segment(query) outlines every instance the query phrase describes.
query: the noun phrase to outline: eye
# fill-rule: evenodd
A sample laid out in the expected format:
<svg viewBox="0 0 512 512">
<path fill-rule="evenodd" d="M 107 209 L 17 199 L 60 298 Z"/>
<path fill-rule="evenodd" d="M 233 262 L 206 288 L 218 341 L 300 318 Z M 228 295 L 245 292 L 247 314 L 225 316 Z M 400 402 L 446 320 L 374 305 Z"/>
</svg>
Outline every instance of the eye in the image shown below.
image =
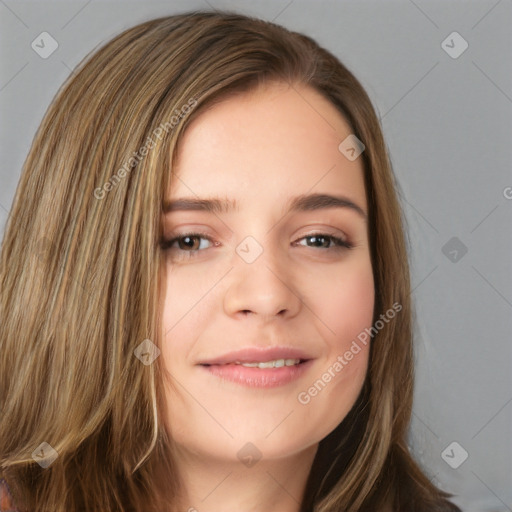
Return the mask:
<svg viewBox="0 0 512 512">
<path fill-rule="evenodd" d="M 323 233 L 316 233 L 305 236 L 299 240 L 311 240 L 313 245 L 306 245 L 309 247 L 330 250 L 350 249 L 354 246 L 349 242 L 339 237 L 335 236 L 331 234 Z"/>
<path fill-rule="evenodd" d="M 209 248 L 204 245 L 206 244 L 201 244 L 201 240 L 205 240 L 211 243 L 213 243 L 209 237 L 202 233 L 185 233 L 167 240 L 163 240 L 161 243 L 162 250 L 178 250 L 182 252 L 194 253 Z M 175 246 L 177 242 L 177 248 Z"/>
<path fill-rule="evenodd" d="M 178 252 L 178 257 L 190 258 L 214 245 L 220 245 L 216 242 L 213 242 L 211 238 L 204 233 L 190 232 L 173 237 L 168 240 L 162 240 L 160 244 L 162 249 L 171 251 L 174 253 Z M 315 249 L 323 249 L 327 251 L 338 251 L 352 248 L 353 244 L 343 239 L 332 234 L 322 233 L 316 233 L 305 236 L 294 243 L 297 245 L 304 245 L 298 242 L 304 240 L 309 241 L 314 245 L 305 245 Z M 206 243 L 201 243 L 202 240 L 210 243 L 210 246 Z"/>
</svg>

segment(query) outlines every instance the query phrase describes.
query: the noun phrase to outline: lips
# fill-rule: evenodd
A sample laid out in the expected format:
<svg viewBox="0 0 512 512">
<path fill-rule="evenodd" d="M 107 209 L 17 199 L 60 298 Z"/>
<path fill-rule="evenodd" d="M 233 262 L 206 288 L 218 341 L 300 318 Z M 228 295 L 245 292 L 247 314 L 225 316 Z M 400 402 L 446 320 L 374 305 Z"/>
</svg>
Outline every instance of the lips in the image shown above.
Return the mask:
<svg viewBox="0 0 512 512">
<path fill-rule="evenodd" d="M 200 371 L 210 378 L 219 379 L 224 382 L 229 381 L 237 385 L 249 388 L 260 388 L 265 389 L 282 387 L 286 390 L 286 385 L 294 383 L 308 372 L 314 362 L 313 360 L 308 360 L 296 365 L 268 368 L 264 368 L 246 367 L 240 364 L 203 365 L 199 366 Z"/>
<path fill-rule="evenodd" d="M 311 360 L 313 356 L 300 349 L 289 347 L 269 347 L 265 348 L 251 347 L 230 352 L 220 356 L 203 360 L 197 364 L 207 366 L 252 363 L 263 363 L 282 360 L 297 360 L 301 363 Z"/>
</svg>

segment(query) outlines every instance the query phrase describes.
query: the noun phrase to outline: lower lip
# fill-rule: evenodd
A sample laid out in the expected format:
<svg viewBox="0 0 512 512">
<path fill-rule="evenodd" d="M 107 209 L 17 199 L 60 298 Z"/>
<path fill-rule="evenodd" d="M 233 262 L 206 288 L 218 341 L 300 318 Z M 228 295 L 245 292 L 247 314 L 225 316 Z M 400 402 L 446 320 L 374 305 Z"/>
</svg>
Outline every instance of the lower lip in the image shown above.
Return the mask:
<svg viewBox="0 0 512 512">
<path fill-rule="evenodd" d="M 285 385 L 301 377 L 309 368 L 314 360 L 309 360 L 300 364 L 291 366 L 285 366 L 277 368 L 259 369 L 261 368 L 247 367 L 235 364 L 200 366 L 206 371 L 220 378 L 240 384 L 248 387 L 261 388 L 271 388 Z"/>
</svg>

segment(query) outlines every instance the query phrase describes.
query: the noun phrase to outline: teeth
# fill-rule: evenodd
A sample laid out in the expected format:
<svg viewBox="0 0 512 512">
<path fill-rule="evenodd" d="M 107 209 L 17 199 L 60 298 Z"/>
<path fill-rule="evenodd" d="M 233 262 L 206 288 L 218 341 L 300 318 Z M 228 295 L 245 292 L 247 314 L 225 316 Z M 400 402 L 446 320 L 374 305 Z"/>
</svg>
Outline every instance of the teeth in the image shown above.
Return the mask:
<svg viewBox="0 0 512 512">
<path fill-rule="evenodd" d="M 237 361 L 235 364 L 238 364 L 247 367 L 257 367 L 261 369 L 276 368 L 287 366 L 291 366 L 296 365 L 300 363 L 300 359 L 281 359 L 265 362 L 261 362 L 241 363 Z"/>
</svg>

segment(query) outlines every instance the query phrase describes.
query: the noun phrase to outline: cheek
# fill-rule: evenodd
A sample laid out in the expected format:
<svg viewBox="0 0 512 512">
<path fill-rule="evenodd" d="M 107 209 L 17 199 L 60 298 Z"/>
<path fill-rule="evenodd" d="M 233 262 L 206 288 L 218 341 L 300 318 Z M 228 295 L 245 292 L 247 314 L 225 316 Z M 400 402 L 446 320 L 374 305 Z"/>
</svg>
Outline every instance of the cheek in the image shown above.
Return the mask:
<svg viewBox="0 0 512 512">
<path fill-rule="evenodd" d="M 173 268 L 169 266 L 163 278 L 164 283 L 163 310 L 163 326 L 164 332 L 174 329 L 174 326 L 178 327 L 183 321 L 187 321 L 190 315 L 194 315 L 195 305 L 198 305 L 199 299 L 203 293 L 203 287 L 206 292 L 207 286 L 211 286 L 198 272 L 191 272 L 192 265 L 188 268 Z"/>
<path fill-rule="evenodd" d="M 213 303 L 216 294 L 210 292 L 215 283 L 215 276 L 207 277 L 203 274 L 186 269 L 180 269 L 175 272 L 170 271 L 166 278 L 162 300 L 162 317 L 161 338 L 163 342 L 163 353 L 165 360 L 175 364 L 179 361 L 185 361 L 186 355 L 190 349 L 193 342 L 209 323 L 215 307 Z M 171 349 L 174 356 L 170 359 L 169 354 Z"/>
<path fill-rule="evenodd" d="M 165 381 L 166 392 L 172 394 L 176 398 L 180 396 L 179 387 L 174 384 L 174 378 L 181 382 L 181 374 L 188 360 L 195 336 L 195 329 L 200 328 L 200 317 L 197 316 L 204 305 L 197 303 L 197 288 L 201 284 L 189 281 L 193 276 L 183 277 L 175 275 L 167 277 L 163 299 L 162 321 L 161 328 L 161 338 L 162 342 L 161 351 Z M 190 286 L 181 285 L 184 279 L 186 279 Z"/>
<path fill-rule="evenodd" d="M 373 273 L 369 257 L 353 261 L 338 272 L 332 272 L 323 278 L 323 286 L 316 288 L 315 295 L 310 295 L 310 299 L 315 305 L 315 311 L 319 320 L 317 324 L 324 332 L 325 356 L 317 377 L 321 382 L 314 388 L 310 388 L 311 396 L 323 395 L 314 400 L 313 408 L 318 408 L 316 412 L 325 417 L 332 428 L 339 423 L 355 402 L 366 376 L 369 354 L 370 342 L 364 331 L 372 326 L 375 295 Z"/>
<path fill-rule="evenodd" d="M 324 332 L 325 356 L 320 363 L 316 373 L 309 383 L 309 387 L 298 396 L 298 402 L 303 405 L 311 417 L 319 418 L 314 428 L 314 435 L 320 440 L 331 432 L 346 416 L 356 401 L 364 382 L 367 372 L 370 347 L 369 338 L 363 334 L 372 325 L 374 304 L 374 283 L 371 265 L 368 261 L 366 264 L 353 265 L 349 271 L 330 276 L 325 282 L 325 293 L 316 295 L 314 299 L 320 320 L 318 324 Z"/>
<path fill-rule="evenodd" d="M 314 304 L 314 310 L 325 325 L 324 330 L 326 334 L 325 338 L 329 345 L 341 349 L 359 334 L 372 324 L 375 296 L 373 274 L 370 262 L 366 258 L 342 270 L 325 275 L 321 284 L 317 281 L 318 286 L 310 297 L 310 301 Z"/>
</svg>

